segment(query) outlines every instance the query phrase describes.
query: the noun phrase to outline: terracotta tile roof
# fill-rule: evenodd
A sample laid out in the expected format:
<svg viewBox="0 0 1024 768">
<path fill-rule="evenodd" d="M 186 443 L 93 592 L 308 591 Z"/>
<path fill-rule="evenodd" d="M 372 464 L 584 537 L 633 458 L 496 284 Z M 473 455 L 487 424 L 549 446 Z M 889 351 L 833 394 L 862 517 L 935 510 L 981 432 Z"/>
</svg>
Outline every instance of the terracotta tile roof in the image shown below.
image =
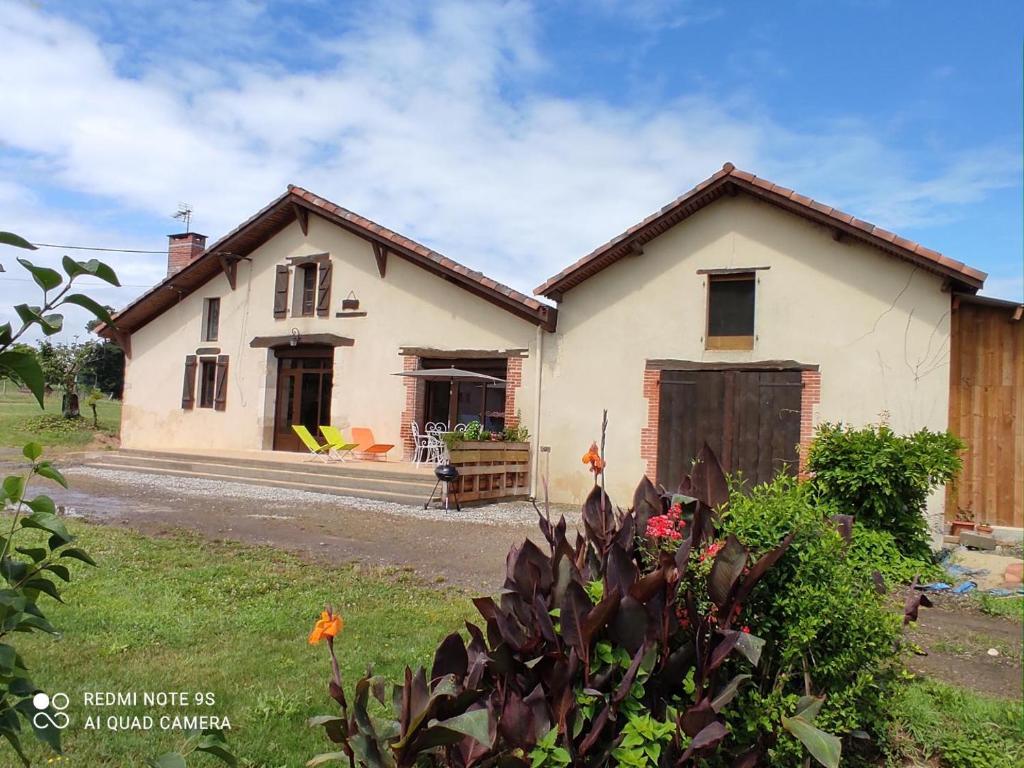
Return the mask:
<svg viewBox="0 0 1024 768">
<path fill-rule="evenodd" d="M 633 252 L 635 245 L 648 242 L 724 194 L 742 191 L 816 222 L 833 227 L 837 232 L 880 248 L 888 253 L 950 278 L 962 289 L 978 290 L 987 278 L 985 273 L 853 216 L 726 163 L 720 170 L 678 198 L 552 277 L 535 289 L 534 293 L 555 298 L 616 261 Z"/>
<path fill-rule="evenodd" d="M 298 186 L 290 185 L 285 193 L 210 246 L 193 262 L 177 273 L 166 278 L 114 316 L 117 331 L 131 333 L 149 322 L 185 296 L 199 288 L 222 271 L 222 256 L 231 259 L 246 256 L 282 229 L 296 220 L 302 210 L 316 214 L 377 245 L 438 275 L 534 324 L 553 331 L 557 316 L 557 309 L 512 289 L 433 250 Z M 113 329 L 99 327 L 96 332 L 109 336 L 113 334 Z"/>
</svg>

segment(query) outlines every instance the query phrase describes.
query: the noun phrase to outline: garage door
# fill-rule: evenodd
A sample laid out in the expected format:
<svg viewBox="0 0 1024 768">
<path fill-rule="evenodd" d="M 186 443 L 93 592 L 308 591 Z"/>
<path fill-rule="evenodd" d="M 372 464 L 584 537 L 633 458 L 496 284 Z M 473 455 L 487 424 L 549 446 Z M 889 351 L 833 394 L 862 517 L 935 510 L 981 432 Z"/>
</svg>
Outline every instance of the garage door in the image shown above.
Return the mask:
<svg viewBox="0 0 1024 768">
<path fill-rule="evenodd" d="M 702 370 L 694 371 L 662 370 L 660 383 L 657 480 L 668 488 L 675 488 L 681 477 L 689 471 L 700 448 L 706 441 L 720 459 L 727 472 L 741 472 L 746 485 L 767 482 L 779 472 L 797 473 L 798 465 L 798 445 L 800 437 L 801 373 L 796 371 Z"/>
</svg>

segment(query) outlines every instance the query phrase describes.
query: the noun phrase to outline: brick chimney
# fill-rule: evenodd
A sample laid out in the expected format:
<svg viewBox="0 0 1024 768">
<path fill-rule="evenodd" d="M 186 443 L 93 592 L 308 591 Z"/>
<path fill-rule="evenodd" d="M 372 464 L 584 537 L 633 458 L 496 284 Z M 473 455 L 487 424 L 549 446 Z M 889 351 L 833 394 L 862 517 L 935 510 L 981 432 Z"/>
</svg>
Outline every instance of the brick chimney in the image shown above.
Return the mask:
<svg viewBox="0 0 1024 768">
<path fill-rule="evenodd" d="M 196 260 L 204 251 L 206 247 L 206 235 L 190 232 L 186 233 L 169 235 L 167 276 L 173 275 Z"/>
</svg>

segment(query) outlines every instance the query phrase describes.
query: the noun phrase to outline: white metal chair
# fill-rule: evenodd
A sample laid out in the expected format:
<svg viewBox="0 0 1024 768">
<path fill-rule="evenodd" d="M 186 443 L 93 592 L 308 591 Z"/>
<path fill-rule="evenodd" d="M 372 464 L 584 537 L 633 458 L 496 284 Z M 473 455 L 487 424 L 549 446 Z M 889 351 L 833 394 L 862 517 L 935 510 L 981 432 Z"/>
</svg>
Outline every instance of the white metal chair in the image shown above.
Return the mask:
<svg viewBox="0 0 1024 768">
<path fill-rule="evenodd" d="M 414 420 L 411 424 L 411 428 L 414 445 L 414 450 L 413 463 L 417 466 L 427 460 L 429 436 L 420 432 L 417 422 Z"/>
<path fill-rule="evenodd" d="M 467 425 L 459 423 L 461 424 L 456 424 L 454 428 L 453 427 L 453 431 L 457 433 L 461 433 L 465 431 Z"/>
</svg>

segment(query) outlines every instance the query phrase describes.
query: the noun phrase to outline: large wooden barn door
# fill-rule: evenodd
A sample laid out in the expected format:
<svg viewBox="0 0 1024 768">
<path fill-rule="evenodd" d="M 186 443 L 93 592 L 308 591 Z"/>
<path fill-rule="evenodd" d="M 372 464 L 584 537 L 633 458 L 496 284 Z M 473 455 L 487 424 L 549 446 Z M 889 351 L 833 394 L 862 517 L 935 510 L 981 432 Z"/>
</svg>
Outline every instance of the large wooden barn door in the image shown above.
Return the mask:
<svg viewBox="0 0 1024 768">
<path fill-rule="evenodd" d="M 662 370 L 660 383 L 657 480 L 668 488 L 675 487 L 681 477 L 688 472 L 701 446 L 706 441 L 720 459 L 727 472 L 741 472 L 747 485 L 765 482 L 781 471 L 796 474 L 798 463 L 798 445 L 800 437 L 801 373 L 797 371 L 704 370 L 689 371 Z"/>
</svg>

